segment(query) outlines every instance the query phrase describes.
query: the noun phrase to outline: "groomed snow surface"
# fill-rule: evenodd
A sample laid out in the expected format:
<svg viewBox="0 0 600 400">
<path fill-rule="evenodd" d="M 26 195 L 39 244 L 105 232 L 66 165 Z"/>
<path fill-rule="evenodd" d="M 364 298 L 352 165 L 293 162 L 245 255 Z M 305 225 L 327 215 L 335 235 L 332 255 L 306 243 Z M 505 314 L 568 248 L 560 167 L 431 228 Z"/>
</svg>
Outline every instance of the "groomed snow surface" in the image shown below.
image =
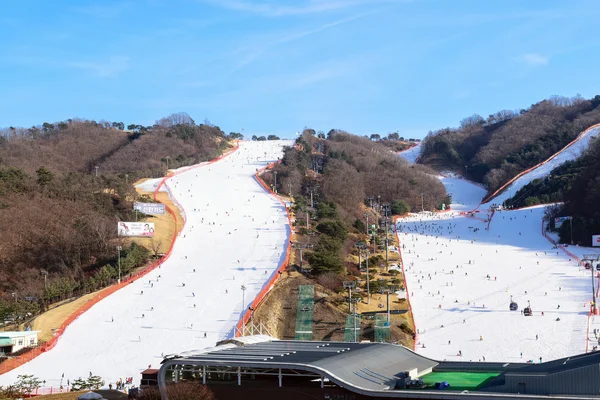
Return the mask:
<svg viewBox="0 0 600 400">
<path fill-rule="evenodd" d="M 418 333 L 416 351 L 424 355 L 440 360 L 523 361 L 546 361 L 585 352 L 598 344 L 592 329 L 600 330 L 600 318 L 592 317 L 588 328 L 588 314 L 592 291 L 591 272 L 581 267 L 560 249 L 556 249 L 541 233 L 544 206 L 495 213 L 488 232 L 486 220 L 490 218 L 488 203 L 478 206 L 485 193 L 484 189 L 468 181 L 450 176 L 438 176 L 453 198 L 452 212 L 437 214 L 426 213 L 414 214 L 400 220 L 398 224 L 408 291 Z M 543 178 L 564 162 L 578 158 L 600 131 L 597 127 L 589 131 L 570 147 L 548 162 L 519 178 L 490 203 L 500 204 L 534 179 Z M 598 253 L 598 248 L 567 247 L 575 255 Z M 522 316 L 520 311 L 530 303 L 535 314 L 530 317 Z M 412 149 L 399 155 L 414 163 L 416 157 Z M 460 211 L 477 210 L 476 218 L 458 215 Z M 511 296 L 518 304 L 519 311 L 509 311 Z"/>
<path fill-rule="evenodd" d="M 0 386 L 15 383 L 17 375 L 33 374 L 54 388 L 78 377 L 87 377 L 90 372 L 103 378 L 107 383 L 131 376 L 139 383 L 140 372 L 149 366 L 158 368 L 163 355 L 213 346 L 218 340 L 230 335 L 242 312 L 251 302 L 284 258 L 289 232 L 288 222 L 283 206 L 260 186 L 253 177 L 256 170 L 281 157 L 283 146 L 293 144 L 287 140 L 261 142 L 241 142 L 239 150 L 218 162 L 185 172 L 167 181 L 172 193 L 186 210 L 187 222 L 174 247 L 172 255 L 163 265 L 141 279 L 120 290 L 94 306 L 69 326 L 55 348 L 20 367 L 0 376 Z M 241 285 L 246 287 L 243 305 Z"/>
<path fill-rule="evenodd" d="M 407 285 L 418 334 L 417 352 L 435 359 L 505 361 L 549 360 L 585 352 L 587 318 L 591 296 L 591 273 L 580 267 L 541 235 L 542 207 L 496 213 L 489 231 L 485 230 L 487 223 L 452 213 L 429 215 L 412 215 L 399 222 L 399 235 L 406 272 Z M 529 317 L 523 316 L 520 311 L 509 311 L 511 294 L 521 310 L 530 303 L 535 315 Z"/>
</svg>

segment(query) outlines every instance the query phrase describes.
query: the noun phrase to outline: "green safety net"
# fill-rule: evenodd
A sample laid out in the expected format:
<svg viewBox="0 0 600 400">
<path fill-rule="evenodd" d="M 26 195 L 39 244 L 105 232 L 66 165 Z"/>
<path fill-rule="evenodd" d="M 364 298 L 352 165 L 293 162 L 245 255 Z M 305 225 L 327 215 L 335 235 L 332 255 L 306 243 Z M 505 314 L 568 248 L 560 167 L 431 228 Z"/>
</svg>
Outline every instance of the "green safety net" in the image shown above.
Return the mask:
<svg viewBox="0 0 600 400">
<path fill-rule="evenodd" d="M 375 333 L 374 342 L 390 342 L 390 325 L 387 319 L 387 314 L 375 314 Z"/>
<path fill-rule="evenodd" d="M 360 318 L 355 316 L 351 314 L 347 316 L 345 328 L 344 333 L 344 342 L 355 342 L 355 318 L 356 320 L 356 341 L 360 341 Z"/>
<path fill-rule="evenodd" d="M 297 340 L 313 340 L 313 325 L 314 303 L 314 285 L 299 285 L 298 303 L 296 323 L 295 338 Z"/>
</svg>

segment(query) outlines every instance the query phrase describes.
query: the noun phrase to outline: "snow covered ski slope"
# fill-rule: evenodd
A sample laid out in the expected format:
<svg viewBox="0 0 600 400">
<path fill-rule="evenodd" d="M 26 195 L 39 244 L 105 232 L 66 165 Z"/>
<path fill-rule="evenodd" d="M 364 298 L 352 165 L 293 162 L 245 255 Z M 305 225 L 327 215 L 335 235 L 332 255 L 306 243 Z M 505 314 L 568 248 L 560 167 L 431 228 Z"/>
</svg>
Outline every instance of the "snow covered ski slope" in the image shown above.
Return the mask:
<svg viewBox="0 0 600 400">
<path fill-rule="evenodd" d="M 421 148 L 421 143 L 420 141 L 417 145 L 398 153 L 399 156 L 405 159 L 409 162 L 411 163 L 415 163 L 420 154 Z"/>
<path fill-rule="evenodd" d="M 87 377 L 90 372 L 100 376 L 108 383 L 130 376 L 139 381 L 141 371 L 149 366 L 158 367 L 162 355 L 212 346 L 230 333 L 245 308 L 253 299 L 284 257 L 289 233 L 287 218 L 282 205 L 262 189 L 253 176 L 256 170 L 282 156 L 282 147 L 293 143 L 286 141 L 242 142 L 239 150 L 218 162 L 185 172 L 168 180 L 169 189 L 186 211 L 187 222 L 174 247 L 172 255 L 161 267 L 98 303 L 71 324 L 53 349 L 21 367 L 0 376 L 0 386 L 15 383 L 17 375 L 34 374 L 48 386 L 56 387 L 78 377 Z M 241 285 L 246 287 L 243 305 Z"/>
<path fill-rule="evenodd" d="M 489 232 L 484 222 L 452 213 L 430 215 L 414 214 L 398 221 L 399 235 L 406 274 L 407 288 L 418 332 L 416 351 L 431 358 L 453 360 L 509 361 L 548 360 L 586 352 L 586 328 L 591 292 L 590 273 L 557 249 L 541 235 L 541 222 L 543 207 L 496 213 Z M 512 295 L 521 310 L 530 303 L 535 314 L 530 317 L 523 316 L 520 311 L 508 310 Z"/>
<path fill-rule="evenodd" d="M 428 213 L 413 214 L 397 221 L 408 294 L 417 330 L 416 352 L 436 359 L 496 361 L 545 361 L 589 351 L 596 340 L 587 325 L 592 289 L 591 273 L 577 264 L 577 260 L 556 247 L 542 235 L 543 206 L 511 211 L 496 212 L 488 232 L 489 207 L 491 203 L 500 204 L 532 180 L 546 176 L 564 162 L 578 158 L 588 146 L 591 139 L 600 133 L 600 127 L 592 127 L 580 135 L 579 139 L 537 167 L 519 177 L 480 208 L 483 212 L 470 216 L 459 213 L 477 209 L 485 193 L 484 189 L 463 179 L 447 176 L 438 176 L 453 199 L 452 212 L 436 214 Z M 598 250 L 569 246 L 570 253 L 579 256 Z M 410 150 L 398 155 L 413 163 L 416 157 Z M 520 310 L 531 304 L 533 316 L 523 316 Z M 591 317 L 590 326 L 600 329 L 600 319 Z M 519 310 L 509 311 L 511 297 L 518 304 Z"/>
<path fill-rule="evenodd" d="M 510 198 L 516 194 L 518 190 L 525 186 L 533 180 L 543 178 L 549 175 L 551 171 L 566 162 L 577 159 L 588 148 L 590 141 L 600 133 L 600 126 L 595 126 L 583 132 L 578 139 L 570 146 L 559 152 L 531 171 L 525 173 L 503 189 L 499 194 L 487 200 L 485 206 L 492 204 L 501 204 L 506 200 Z"/>
</svg>

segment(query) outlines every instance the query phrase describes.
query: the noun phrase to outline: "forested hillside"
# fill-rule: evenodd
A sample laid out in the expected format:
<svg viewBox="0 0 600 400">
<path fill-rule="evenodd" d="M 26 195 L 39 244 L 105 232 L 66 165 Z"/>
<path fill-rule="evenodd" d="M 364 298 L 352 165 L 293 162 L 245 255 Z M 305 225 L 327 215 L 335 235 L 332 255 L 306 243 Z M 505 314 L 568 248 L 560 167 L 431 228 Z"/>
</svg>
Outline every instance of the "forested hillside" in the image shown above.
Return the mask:
<svg viewBox="0 0 600 400">
<path fill-rule="evenodd" d="M 420 211 L 422 204 L 426 210 L 438 209 L 442 203 L 449 203 L 444 187 L 438 179 L 428 174 L 434 171 L 423 165 L 412 166 L 401 159 L 388 147 L 367 138 L 352 135 L 342 131 L 331 130 L 326 138 L 316 136 L 314 130 L 306 129 L 296 142 L 296 146 L 286 149 L 281 163 L 274 168 L 277 173 L 277 190 L 282 193 L 291 192 L 294 197 L 297 214 L 301 219 L 307 211 L 316 224 L 316 234 L 310 237 L 315 249 L 306 257 L 314 268 L 314 273 L 332 272 L 339 273 L 343 271 L 345 258 L 353 248 L 348 233 L 364 232 L 365 211 L 372 213 L 372 222 L 376 219 L 375 212 L 369 211 L 370 206 L 380 211 L 384 204 L 389 204 L 393 214 L 400 214 L 415 209 Z M 274 172 L 263 175 L 267 182 L 274 184 Z M 310 192 L 316 205 L 310 208 Z"/>
<path fill-rule="evenodd" d="M 2 229 L 0 244 L 0 316 L 35 312 L 49 302 L 81 292 L 96 289 L 109 283 L 116 275 L 116 245 L 123 243 L 117 238 L 116 225 L 117 220 L 133 220 L 132 203 L 138 198 L 133 184 L 138 177 L 165 175 L 167 167 L 173 168 L 208 160 L 217 156 L 230 145 L 228 140 L 238 134 L 226 136 L 218 127 L 207 124 L 196 125 L 187 114 L 173 114 L 151 126 L 129 125 L 126 132 L 124 124 L 81 120 L 71 120 L 24 129 L 11 127 L 0 131 L 0 222 Z M 150 255 L 146 249 L 131 244 L 121 252 L 121 267 L 124 274 L 145 263 Z"/>
<path fill-rule="evenodd" d="M 600 95 L 588 101 L 580 97 L 568 98 L 555 96 L 519 111 L 503 110 L 484 118 L 476 114 L 462 120 L 459 128 L 448 128 L 429 133 L 423 143 L 422 155 L 420 162 L 438 169 L 449 169 L 462 174 L 466 174 L 467 178 L 486 185 L 487 189 L 491 192 L 522 171 L 546 159 L 577 137 L 577 135 L 590 126 L 600 122 Z"/>
</svg>

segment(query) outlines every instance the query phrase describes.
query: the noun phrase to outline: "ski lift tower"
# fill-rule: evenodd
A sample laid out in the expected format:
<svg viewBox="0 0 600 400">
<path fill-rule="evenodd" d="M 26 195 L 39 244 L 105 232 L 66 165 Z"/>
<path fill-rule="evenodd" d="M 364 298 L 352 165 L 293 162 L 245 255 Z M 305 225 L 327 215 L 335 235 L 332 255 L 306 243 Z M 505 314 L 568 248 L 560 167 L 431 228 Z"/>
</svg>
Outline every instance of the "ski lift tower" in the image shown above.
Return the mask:
<svg viewBox="0 0 600 400">
<path fill-rule="evenodd" d="M 597 295 L 594 282 L 594 278 L 595 268 L 594 263 L 600 262 L 600 254 L 585 254 L 582 260 L 583 266 L 587 262 L 591 263 L 590 273 L 591 271 L 592 285 L 592 296 L 591 311 L 594 315 L 598 315 L 598 309 L 596 305 L 596 299 Z"/>
</svg>

